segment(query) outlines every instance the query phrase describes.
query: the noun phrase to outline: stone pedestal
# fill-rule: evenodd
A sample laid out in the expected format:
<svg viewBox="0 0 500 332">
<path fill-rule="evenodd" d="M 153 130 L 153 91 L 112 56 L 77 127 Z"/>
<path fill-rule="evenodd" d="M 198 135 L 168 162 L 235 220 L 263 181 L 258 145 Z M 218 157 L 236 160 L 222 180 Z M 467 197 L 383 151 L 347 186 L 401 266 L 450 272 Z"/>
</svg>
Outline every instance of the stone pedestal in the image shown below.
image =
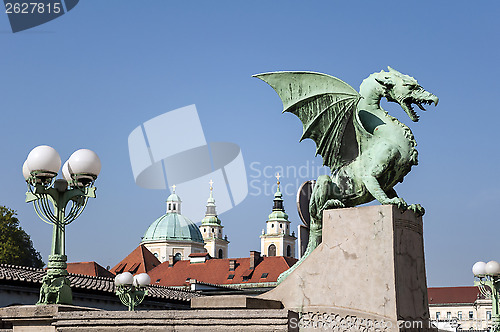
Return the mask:
<svg viewBox="0 0 500 332">
<path fill-rule="evenodd" d="M 69 305 L 29 305 L 0 308 L 0 319 L 10 323 L 13 325 L 13 332 L 52 332 L 56 331 L 54 324 L 56 316 L 62 313 L 72 312 L 76 311 L 81 312 L 99 311 L 99 309 L 81 307 Z"/>
<path fill-rule="evenodd" d="M 299 267 L 274 289 L 260 296 L 261 298 L 281 301 L 285 308 L 299 313 L 301 330 L 339 327 L 338 331 L 359 330 L 375 331 L 430 330 L 423 243 L 422 219 L 410 211 L 402 213 L 395 206 L 383 205 L 331 210 L 324 211 L 322 242 Z"/>
</svg>

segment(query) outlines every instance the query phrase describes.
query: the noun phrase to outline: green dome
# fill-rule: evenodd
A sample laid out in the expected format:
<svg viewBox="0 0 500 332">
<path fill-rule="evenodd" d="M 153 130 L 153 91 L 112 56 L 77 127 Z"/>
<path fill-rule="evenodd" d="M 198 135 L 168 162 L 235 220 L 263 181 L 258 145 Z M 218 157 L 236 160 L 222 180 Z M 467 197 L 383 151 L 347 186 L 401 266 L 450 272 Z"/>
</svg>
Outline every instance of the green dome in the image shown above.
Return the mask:
<svg viewBox="0 0 500 332">
<path fill-rule="evenodd" d="M 181 200 L 179 196 L 177 194 L 173 193 L 167 198 L 167 200 L 165 201 L 170 202 L 180 202 Z"/>
<path fill-rule="evenodd" d="M 149 242 L 161 240 L 179 240 L 188 241 L 190 240 L 195 242 L 204 243 L 202 235 L 197 225 L 195 224 L 189 219 L 178 213 L 170 212 L 160 217 L 150 225 L 143 237 L 142 242 Z"/>
<path fill-rule="evenodd" d="M 268 217 L 268 220 L 271 221 L 287 221 L 288 223 L 288 216 L 284 211 L 276 210 L 277 211 L 273 211 Z"/>
<path fill-rule="evenodd" d="M 221 222 L 217 216 L 205 216 L 202 220 L 202 225 L 205 224 L 216 224 L 220 225 L 221 223 Z"/>
</svg>

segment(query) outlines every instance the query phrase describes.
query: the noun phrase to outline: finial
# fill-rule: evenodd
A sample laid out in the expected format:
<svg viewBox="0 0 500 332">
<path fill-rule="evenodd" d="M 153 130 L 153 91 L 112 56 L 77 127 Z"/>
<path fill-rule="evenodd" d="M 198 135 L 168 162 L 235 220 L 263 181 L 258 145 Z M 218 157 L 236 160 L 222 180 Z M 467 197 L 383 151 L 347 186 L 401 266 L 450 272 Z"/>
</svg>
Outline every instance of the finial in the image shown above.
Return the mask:
<svg viewBox="0 0 500 332">
<path fill-rule="evenodd" d="M 279 173 L 278 172 L 276 176 L 277 180 L 278 190 L 279 192 L 280 180 L 279 182 L 280 177 L 281 177 Z"/>
<path fill-rule="evenodd" d="M 173 186 L 172 184 L 173 194 L 175 194 L 176 185 L 174 184 Z"/>
<path fill-rule="evenodd" d="M 212 179 L 211 179 L 209 183 L 210 185 L 210 191 L 214 190 L 213 189 L 213 183 L 214 183 Z"/>
</svg>

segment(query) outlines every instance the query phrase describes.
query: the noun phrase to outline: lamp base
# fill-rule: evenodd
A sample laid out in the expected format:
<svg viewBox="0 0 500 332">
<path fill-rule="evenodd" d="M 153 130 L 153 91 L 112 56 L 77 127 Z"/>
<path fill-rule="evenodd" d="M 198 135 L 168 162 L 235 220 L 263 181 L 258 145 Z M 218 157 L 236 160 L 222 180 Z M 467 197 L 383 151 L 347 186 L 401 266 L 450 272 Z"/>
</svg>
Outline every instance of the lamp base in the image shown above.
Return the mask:
<svg viewBox="0 0 500 332">
<path fill-rule="evenodd" d="M 69 274 L 66 269 L 67 265 L 66 262 L 67 258 L 66 255 L 50 255 L 49 259 L 47 275 L 42 278 L 42 286 L 40 290 L 40 294 L 39 301 L 35 304 L 39 305 L 46 304 L 65 304 L 72 305 L 72 292 L 70 286 L 70 281 L 65 277 Z"/>
</svg>

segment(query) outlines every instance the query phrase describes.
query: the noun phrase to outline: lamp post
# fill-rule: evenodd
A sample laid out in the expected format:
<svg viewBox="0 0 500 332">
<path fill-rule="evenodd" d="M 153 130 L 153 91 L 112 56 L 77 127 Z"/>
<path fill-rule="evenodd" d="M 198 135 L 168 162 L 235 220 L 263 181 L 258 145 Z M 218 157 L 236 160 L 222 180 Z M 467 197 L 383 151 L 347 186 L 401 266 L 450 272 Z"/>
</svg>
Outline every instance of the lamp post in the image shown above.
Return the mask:
<svg viewBox="0 0 500 332">
<path fill-rule="evenodd" d="M 37 215 L 46 223 L 53 225 L 53 231 L 51 249 L 48 265 L 47 274 L 43 277 L 38 304 L 72 304 L 72 294 L 69 280 L 65 277 L 68 276 L 65 249 L 65 226 L 71 223 L 83 212 L 89 197 L 95 198 L 95 190 L 94 183 L 101 169 L 101 164 L 98 156 L 93 151 L 86 149 L 80 149 L 73 153 L 62 167 L 63 179 L 55 179 L 61 166 L 61 159 L 56 150 L 49 146 L 44 145 L 33 148 L 23 165 L 23 175 L 28 185 L 28 191 L 26 195 L 26 203 L 32 202 Z M 70 208 L 66 208 L 70 202 Z"/>
<path fill-rule="evenodd" d="M 135 307 L 139 305 L 144 299 L 147 294 L 146 286 L 150 284 L 151 280 L 147 273 L 142 273 L 134 276 L 129 272 L 126 272 L 119 274 L 115 277 L 116 293 L 123 305 L 127 306 L 129 311 L 134 311 Z"/>
<path fill-rule="evenodd" d="M 492 302 L 492 313 L 491 317 L 492 321 L 492 332 L 499 332 L 500 330 L 499 296 L 500 292 L 500 264 L 496 261 L 491 261 L 487 263 L 480 261 L 474 264 L 472 270 L 474 275 L 477 279 L 475 280 L 474 285 L 479 287 L 481 293 L 487 298 L 491 298 Z M 489 290 L 485 287 L 489 287 Z"/>
</svg>

